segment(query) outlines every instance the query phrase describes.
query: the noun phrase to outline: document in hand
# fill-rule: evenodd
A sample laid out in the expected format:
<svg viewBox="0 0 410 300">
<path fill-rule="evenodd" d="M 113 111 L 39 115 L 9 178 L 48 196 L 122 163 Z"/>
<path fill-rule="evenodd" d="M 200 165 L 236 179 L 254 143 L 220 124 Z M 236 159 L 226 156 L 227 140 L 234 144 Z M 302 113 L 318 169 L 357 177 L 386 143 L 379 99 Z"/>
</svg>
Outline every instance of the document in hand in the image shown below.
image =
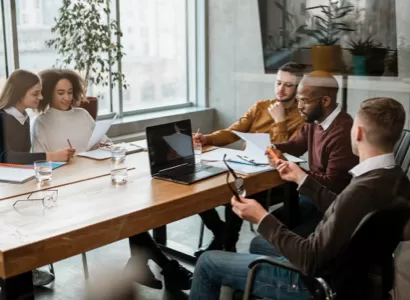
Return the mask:
<svg viewBox="0 0 410 300">
<path fill-rule="evenodd" d="M 116 117 L 116 114 L 112 119 L 106 120 L 97 121 L 90 139 L 88 143 L 88 149 L 90 149 L 101 141 L 102 138 L 104 137 L 114 121 Z"/>
<path fill-rule="evenodd" d="M 256 162 L 262 161 L 263 162 L 267 161 L 267 158 L 264 153 L 267 147 L 270 147 L 271 143 L 269 134 L 265 133 L 244 133 L 236 131 L 231 131 L 247 142 L 246 143 L 246 147 L 244 151 L 248 157 L 252 157 Z M 297 163 L 302 163 L 306 161 L 288 154 L 284 153 L 285 158 L 290 161 Z"/>
</svg>

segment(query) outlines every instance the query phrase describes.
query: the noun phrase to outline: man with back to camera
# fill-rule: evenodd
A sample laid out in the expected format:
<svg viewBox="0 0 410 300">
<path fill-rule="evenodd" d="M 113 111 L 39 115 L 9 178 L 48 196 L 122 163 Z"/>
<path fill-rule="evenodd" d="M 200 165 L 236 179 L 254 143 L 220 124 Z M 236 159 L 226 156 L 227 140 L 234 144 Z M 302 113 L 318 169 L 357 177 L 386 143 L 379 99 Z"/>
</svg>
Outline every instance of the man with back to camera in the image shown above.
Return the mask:
<svg viewBox="0 0 410 300">
<path fill-rule="evenodd" d="M 259 101 L 255 104 L 235 123 L 228 128 L 205 135 L 199 133 L 193 135 L 194 142 L 204 145 L 225 146 L 241 139 L 231 131 L 255 133 L 269 133 L 273 144 L 283 142 L 297 135 L 304 124 L 303 119 L 299 113 L 295 97 L 298 84 L 302 76 L 302 67 L 296 63 L 291 62 L 280 67 L 276 79 L 276 99 Z M 236 251 L 236 244 L 239 238 L 239 232 L 243 222 L 241 219 L 236 216 L 229 207 L 225 211 L 225 217 L 226 223 L 221 220 L 216 210 L 212 209 L 199 214 L 203 220 L 206 227 L 213 232 L 214 237 L 210 244 L 200 249 L 194 254 L 198 257 L 204 252 L 210 250 L 221 250 Z M 267 195 L 266 191 L 252 196 L 257 199 L 265 200 Z"/>
<path fill-rule="evenodd" d="M 324 186 L 311 175 L 300 168 L 294 163 L 281 160 L 278 163 L 278 171 L 282 179 L 298 184 L 300 193 L 310 198 L 324 212 L 324 216 L 313 233 L 306 238 L 292 232 L 274 216 L 270 214 L 255 200 L 242 198 L 240 203 L 233 196 L 231 200 L 234 212 L 242 218 L 258 225 L 258 231 L 266 241 L 265 245 L 257 249 L 251 247 L 251 254 L 242 254 L 213 251 L 202 254 L 196 265 L 189 299 L 202 300 L 219 299 L 221 285 L 229 286 L 235 289 L 244 290 L 248 273 L 248 265 L 261 254 L 279 256 L 299 268 L 303 274 L 313 276 L 318 269 L 325 269 L 331 261 L 335 260 L 362 219 L 370 212 L 388 207 L 401 201 L 410 202 L 410 182 L 399 166 L 395 165 L 393 149 L 401 134 L 405 120 L 405 111 L 400 103 L 390 98 L 371 98 L 362 103 L 351 130 L 351 146 L 354 154 L 359 156 L 360 163 L 350 170 L 353 178 L 347 187 L 337 195 Z M 308 293 L 300 278 L 290 271 L 262 264 L 256 271 L 252 294 L 261 298 L 280 299 L 308 299 Z"/>
</svg>

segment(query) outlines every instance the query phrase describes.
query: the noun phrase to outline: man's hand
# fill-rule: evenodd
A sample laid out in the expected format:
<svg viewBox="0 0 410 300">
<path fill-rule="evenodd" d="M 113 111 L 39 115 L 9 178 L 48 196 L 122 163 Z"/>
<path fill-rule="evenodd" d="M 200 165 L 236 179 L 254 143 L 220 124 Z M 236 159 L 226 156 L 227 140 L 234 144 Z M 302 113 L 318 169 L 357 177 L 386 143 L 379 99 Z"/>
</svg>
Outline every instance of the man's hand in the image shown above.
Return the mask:
<svg viewBox="0 0 410 300">
<path fill-rule="evenodd" d="M 278 171 L 282 179 L 288 181 L 297 183 L 299 185 L 302 183 L 306 175 L 306 174 L 298 165 L 293 162 L 286 161 L 280 160 L 278 163 L 277 171 Z"/>
<path fill-rule="evenodd" d="M 207 144 L 207 140 L 205 136 L 203 134 L 199 133 L 192 133 L 193 143 L 196 144 L 202 144 L 200 145 L 205 146 Z"/>
<path fill-rule="evenodd" d="M 278 165 L 278 161 L 277 161 L 271 156 L 267 150 L 266 149 L 265 154 L 268 158 L 270 166 L 275 167 L 279 166 Z M 286 159 L 283 155 L 283 153 L 279 150 L 275 149 L 271 149 L 276 155 L 279 159 L 279 161 L 285 161 Z"/>
<path fill-rule="evenodd" d="M 240 218 L 251 222 L 255 224 L 258 224 L 267 213 L 266 209 L 261 206 L 256 200 L 240 197 L 241 201 L 240 203 L 234 196 L 231 199 L 232 208 L 233 212 L 239 216 Z"/>
<path fill-rule="evenodd" d="M 285 112 L 285 108 L 281 102 L 277 101 L 269 106 L 268 111 L 273 120 L 277 123 L 285 121 L 286 114 Z"/>
</svg>

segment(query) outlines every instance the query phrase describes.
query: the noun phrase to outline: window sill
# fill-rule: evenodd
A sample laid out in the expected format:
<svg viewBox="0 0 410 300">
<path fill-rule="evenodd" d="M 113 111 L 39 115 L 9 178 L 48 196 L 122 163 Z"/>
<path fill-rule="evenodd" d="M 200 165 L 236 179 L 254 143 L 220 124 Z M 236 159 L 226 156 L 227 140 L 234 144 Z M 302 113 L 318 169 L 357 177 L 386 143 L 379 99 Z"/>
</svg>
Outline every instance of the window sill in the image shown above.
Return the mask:
<svg viewBox="0 0 410 300">
<path fill-rule="evenodd" d="M 126 116 L 115 120 L 107 134 L 114 142 L 125 142 L 139 140 L 145 138 L 145 127 L 150 126 L 186 119 L 191 119 L 192 127 L 195 132 L 196 128 L 200 128 L 202 132 L 209 132 L 213 131 L 213 127 L 214 109 L 205 107 L 195 107 L 189 107 L 165 110 L 164 111 L 152 112 L 130 116 Z"/>
</svg>

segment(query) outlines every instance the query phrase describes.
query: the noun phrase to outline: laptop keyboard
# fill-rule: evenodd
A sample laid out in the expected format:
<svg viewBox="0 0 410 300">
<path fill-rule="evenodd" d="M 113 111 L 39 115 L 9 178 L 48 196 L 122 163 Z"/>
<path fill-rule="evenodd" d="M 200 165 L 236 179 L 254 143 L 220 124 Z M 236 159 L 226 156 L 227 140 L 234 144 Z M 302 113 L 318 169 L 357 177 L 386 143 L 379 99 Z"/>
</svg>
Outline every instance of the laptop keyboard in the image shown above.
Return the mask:
<svg viewBox="0 0 410 300">
<path fill-rule="evenodd" d="M 174 178 L 179 177 L 190 174 L 191 174 L 208 169 L 213 167 L 209 165 L 196 164 L 195 167 L 189 165 L 183 166 L 165 171 L 160 172 L 161 176 L 170 177 Z"/>
</svg>

